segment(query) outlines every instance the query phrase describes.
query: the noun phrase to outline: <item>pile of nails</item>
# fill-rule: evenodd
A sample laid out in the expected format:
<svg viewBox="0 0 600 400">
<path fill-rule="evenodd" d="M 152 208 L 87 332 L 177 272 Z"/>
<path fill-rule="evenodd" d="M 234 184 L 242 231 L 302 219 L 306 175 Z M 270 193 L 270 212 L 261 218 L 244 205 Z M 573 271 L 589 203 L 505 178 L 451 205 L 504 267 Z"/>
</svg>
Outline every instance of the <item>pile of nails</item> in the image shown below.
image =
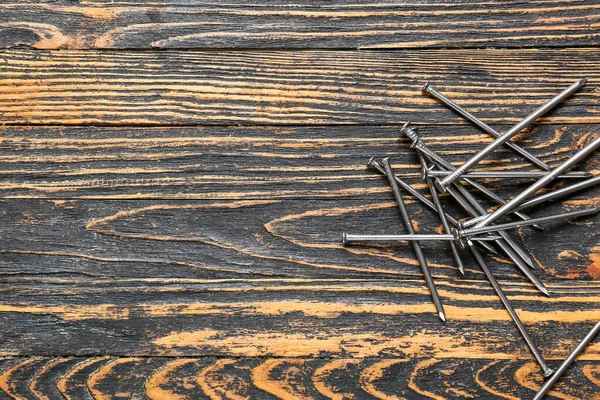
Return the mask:
<svg viewBox="0 0 600 400">
<path fill-rule="evenodd" d="M 456 167 L 426 145 L 409 123 L 403 126 L 402 133 L 412 141 L 411 148 L 415 149 L 422 166 L 422 178 L 428 185 L 432 201 L 392 172 L 388 157 L 378 161 L 371 157 L 367 165 L 386 176 L 398 206 L 401 218 L 408 234 L 373 235 L 343 233 L 343 245 L 359 242 L 408 242 L 413 248 L 440 319 L 446 320 L 443 306 L 419 241 L 445 241 L 449 243 L 453 257 L 460 272 L 464 275 L 464 263 L 462 251 L 469 251 L 486 276 L 514 321 L 546 377 L 551 377 L 535 398 L 541 398 L 578 354 L 600 329 L 600 321 L 556 373 L 549 367 L 488 267 L 479 246 L 492 253 L 496 253 L 496 245 L 543 294 L 549 295 L 548 291 L 532 271 L 535 265 L 533 259 L 509 233 L 510 229 L 525 226 L 539 227 L 540 223 L 576 218 L 597 213 L 600 209 L 594 208 L 531 219 L 523 210 L 570 194 L 592 186 L 600 182 L 600 176 L 593 177 L 583 172 L 567 172 L 600 146 L 600 137 L 596 138 L 560 165 L 552 169 L 544 162 L 515 143 L 509 140 L 540 117 L 585 85 L 587 79 L 581 79 L 573 84 L 528 116 L 521 122 L 502 134 L 459 106 L 427 83 L 423 88 L 423 92 L 437 99 L 464 118 L 495 138 L 489 145 L 461 165 Z M 542 170 L 529 172 L 485 171 L 469 171 L 487 156 L 503 144 Z M 403 197 L 401 188 L 438 214 L 445 234 L 416 234 Z M 505 200 L 476 179 L 479 178 L 530 178 L 537 179 L 534 183 L 510 200 Z M 441 191 L 446 194 L 472 218 L 462 222 L 446 212 L 438 196 Z M 533 197 L 537 192 L 556 179 L 578 179 L 577 183 Z M 465 184 L 477 190 L 484 196 L 500 206 L 489 214 Z M 497 223 L 502 217 L 514 217 L 512 222 Z"/>
</svg>

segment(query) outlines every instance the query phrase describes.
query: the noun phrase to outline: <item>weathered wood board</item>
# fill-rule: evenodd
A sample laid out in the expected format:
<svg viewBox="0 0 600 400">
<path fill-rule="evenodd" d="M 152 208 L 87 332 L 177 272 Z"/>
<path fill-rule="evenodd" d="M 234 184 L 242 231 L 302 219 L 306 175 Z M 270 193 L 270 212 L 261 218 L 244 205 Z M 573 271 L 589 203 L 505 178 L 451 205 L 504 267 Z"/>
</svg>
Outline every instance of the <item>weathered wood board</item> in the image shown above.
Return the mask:
<svg viewBox="0 0 600 400">
<path fill-rule="evenodd" d="M 48 2 L 7 0 L 0 5 L 0 47 L 24 45 L 39 49 L 112 49 L 269 48 L 388 48 L 467 47 L 586 46 L 599 44 L 600 7 L 596 1 L 484 2 L 458 1 L 420 2 L 396 0 L 380 3 L 365 1 L 338 1 L 334 3 L 314 1 L 265 1 L 215 0 L 208 2 L 200 0 L 147 2 L 131 0 L 125 1 L 99 0 L 80 2 L 65 0 Z"/>
<path fill-rule="evenodd" d="M 394 169 L 427 196 L 416 157 L 399 126 L 412 119 L 427 144 L 457 165 L 492 140 L 419 90 L 427 80 L 502 133 L 574 81 L 587 76 L 589 85 L 513 139 L 554 167 L 599 135 L 600 5 L 597 1 L 474 2 L 460 1 L 317 2 L 267 1 L 19 1 L 7 0 L 0 7 L 0 399 L 398 399 L 531 398 L 543 382 L 539 368 L 489 283 L 472 258 L 466 255 L 467 273 L 461 277 L 445 243 L 423 244 L 449 321 L 443 324 L 437 316 L 412 250 L 405 243 L 341 246 L 341 233 L 404 233 L 386 180 L 365 166 L 370 156 L 391 156 Z M 511 232 L 539 265 L 535 271 L 552 295 L 546 298 L 502 255 L 486 254 L 491 268 L 544 356 L 555 368 L 600 317 L 600 217 L 549 224 L 544 232 L 523 228 Z M 550 394 L 554 398 L 600 399 L 600 342 L 589 346 Z M 528 211 L 533 217 L 600 205 L 600 187 Z M 480 170 L 528 170 L 533 166 L 505 148 L 481 162 Z M 408 206 L 418 232 L 442 232 L 437 216 L 408 195 Z M 512 198 L 532 180 L 481 180 L 504 198 Z M 594 175 L 600 174 L 598 152 L 577 167 Z M 461 218 L 467 215 L 442 196 L 447 211 Z M 490 211 L 496 205 L 477 195 Z M 561 180 L 543 191 L 570 183 Z"/>
<path fill-rule="evenodd" d="M 219 358 L 103 357 L 32 358 L 7 358 L 1 360 L 0 387 L 7 393 L 1 398 L 101 399 L 124 398 L 160 400 L 174 398 L 214 399 L 218 398 L 303 399 L 446 398 L 453 399 L 476 398 L 532 398 L 542 382 L 533 362 L 512 360 L 457 359 L 355 358 Z M 580 360 L 570 373 L 570 377 L 562 381 L 549 394 L 562 398 L 592 398 L 597 386 L 598 364 L 588 360 Z"/>
<path fill-rule="evenodd" d="M 524 49 L 367 51 L 315 51 L 146 52 L 0 50 L 0 118 L 4 124 L 113 125 L 247 125 L 400 124 L 410 120 L 419 123 L 456 123 L 462 120 L 435 100 L 421 94 L 420 88 L 428 81 L 490 123 L 515 124 L 559 92 L 581 78 L 588 77 L 591 83 L 543 119 L 539 123 L 600 123 L 598 99 L 600 95 L 593 85 L 600 76 L 600 54 L 596 49 L 572 48 L 557 50 Z"/>
</svg>

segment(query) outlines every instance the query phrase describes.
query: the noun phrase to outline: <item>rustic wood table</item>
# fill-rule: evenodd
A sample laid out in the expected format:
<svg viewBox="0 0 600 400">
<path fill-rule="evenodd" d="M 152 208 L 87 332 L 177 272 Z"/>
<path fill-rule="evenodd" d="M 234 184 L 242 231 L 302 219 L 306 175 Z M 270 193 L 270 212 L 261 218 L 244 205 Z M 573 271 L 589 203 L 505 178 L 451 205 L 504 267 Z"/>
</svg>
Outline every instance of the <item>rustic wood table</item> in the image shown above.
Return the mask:
<svg viewBox="0 0 600 400">
<path fill-rule="evenodd" d="M 400 124 L 412 119 L 429 145 L 458 164 L 492 139 L 419 91 L 426 80 L 502 132 L 578 78 L 590 78 L 587 86 L 517 137 L 518 143 L 555 167 L 600 133 L 600 4 L 596 1 L 484 2 L 336 1 L 156 1 L 3 1 L 0 5 L 1 240 L 0 251 L 0 398 L 27 399 L 205 399 L 531 398 L 543 382 L 542 374 L 511 319 L 473 259 L 467 258 L 466 276 L 460 276 L 445 244 L 427 243 L 424 247 L 449 319 L 444 325 L 438 318 L 411 248 L 403 245 L 341 247 L 341 233 L 403 233 L 389 186 L 381 176 L 365 167 L 370 156 L 391 156 L 394 168 L 422 190 L 417 157 L 399 133 Z M 600 217 L 550 225 L 544 232 L 523 228 L 516 231 L 539 265 L 537 273 L 552 293 L 549 299 L 539 293 L 508 260 L 489 256 L 490 266 L 548 362 L 555 368 L 600 317 Z M 600 398 L 600 342 L 591 345 L 550 393 L 557 398 Z M 600 188 L 531 211 L 535 216 L 600 204 Z M 528 169 L 532 165 L 505 148 L 484 161 L 479 169 Z M 408 207 L 420 232 L 440 231 L 437 216 L 408 196 Z M 528 181 L 490 181 L 501 196 L 513 197 Z M 595 154 L 579 167 L 600 174 L 600 156 Z"/>
</svg>

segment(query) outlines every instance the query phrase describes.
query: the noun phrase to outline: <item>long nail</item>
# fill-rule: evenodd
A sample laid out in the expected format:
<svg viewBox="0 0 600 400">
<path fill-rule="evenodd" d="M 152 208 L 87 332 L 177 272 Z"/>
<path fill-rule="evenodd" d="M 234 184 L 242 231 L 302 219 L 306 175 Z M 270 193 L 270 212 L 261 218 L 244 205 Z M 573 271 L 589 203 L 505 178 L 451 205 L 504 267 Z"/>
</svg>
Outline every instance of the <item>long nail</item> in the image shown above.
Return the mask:
<svg viewBox="0 0 600 400">
<path fill-rule="evenodd" d="M 410 241 L 414 242 L 425 241 L 456 241 L 460 238 L 456 235 L 452 234 L 391 234 L 393 235 L 385 234 L 382 235 L 356 234 L 343 233 L 342 242 L 343 244 L 347 244 L 355 242 L 376 242 L 399 241 Z M 476 241 L 492 241 L 497 240 L 501 237 L 497 236 L 485 236 L 469 237 L 469 240 Z"/>
<path fill-rule="evenodd" d="M 503 230 L 507 230 L 515 228 L 534 224 L 566 219 L 570 219 L 579 217 L 599 213 L 600 208 L 592 208 L 588 209 L 564 213 L 532 219 L 528 221 L 519 221 L 477 228 L 458 230 L 457 233 L 461 236 L 477 235 L 483 233 L 497 232 Z"/>
<path fill-rule="evenodd" d="M 547 296 L 551 296 L 548 290 L 545 286 L 530 269 L 530 265 L 525 263 L 525 262 L 513 249 L 510 245 L 512 238 L 508 235 L 501 235 L 507 232 L 498 232 L 503 240 L 499 240 L 495 242 L 509 259 L 512 260 L 517 267 L 534 286 L 542 293 Z"/>
<path fill-rule="evenodd" d="M 433 211 L 437 211 L 437 209 L 432 201 L 431 201 L 407 183 L 395 175 L 395 179 L 398 184 L 410 194 L 416 198 Z M 368 167 L 372 167 L 385 176 L 385 171 L 378 161 L 376 161 L 374 157 L 371 157 L 367 164 Z M 449 222 L 456 227 L 460 227 L 460 222 L 448 214 L 444 214 Z"/>
<path fill-rule="evenodd" d="M 437 209 L 433 203 L 407 183 L 395 176 L 396 182 L 404 189 L 432 210 L 437 211 Z M 371 157 L 367 164 L 368 167 L 372 167 L 385 176 L 385 171 L 383 167 L 376 161 L 374 157 Z M 446 218 L 454 227 L 459 228 L 462 226 L 460 222 L 448 214 L 446 213 Z M 485 242 L 479 242 L 481 246 L 485 248 L 489 252 L 493 254 L 498 254 L 495 248 L 489 244 Z"/>
<path fill-rule="evenodd" d="M 381 164 L 384 169 L 396 201 L 405 226 L 410 235 L 415 233 L 408 211 L 391 167 L 388 158 L 381 159 Z M 442 321 L 446 321 L 444 310 L 424 255 L 422 250 L 418 241 L 411 241 L 412 245 L 418 260 L 427 285 L 431 294 L 432 299 L 436 307 L 439 316 Z"/>
<path fill-rule="evenodd" d="M 497 138 L 501 136 L 501 134 L 469 112 L 458 105 L 435 89 L 427 82 L 422 89 L 422 90 L 440 101 L 460 115 L 471 122 L 484 131 Z M 545 170 L 550 170 L 550 167 L 545 163 L 535 156 L 514 143 L 509 141 L 504 144 L 509 147 L 522 156 L 537 166 Z"/>
<path fill-rule="evenodd" d="M 458 182 L 457 182 L 447 188 L 451 196 L 455 189 L 458 190 L 462 197 L 474 210 L 471 215 L 475 217 L 481 215 L 486 214 L 486 210 L 482 207 L 474 196 Z M 501 231 L 499 233 L 510 248 L 518 255 L 517 259 L 520 258 L 531 267 L 535 269 L 535 264 L 532 257 L 506 232 Z M 508 256 L 520 267 L 521 264 L 512 257 L 513 253 L 508 254 Z M 526 220 L 530 220 L 529 216 Z"/>
<path fill-rule="evenodd" d="M 515 323 L 537 361 L 542 368 L 546 377 L 550 376 L 553 372 L 553 370 L 549 368 L 538 349 L 535 345 L 514 309 L 510 304 L 508 299 L 486 265 L 482 256 L 478 249 L 474 246 L 470 246 L 472 252 L 479 264 L 485 274 L 496 292 Z"/>
<path fill-rule="evenodd" d="M 437 191 L 433 183 L 429 178 L 427 181 L 434 204 L 436 207 L 438 212 L 439 218 L 446 234 L 452 233 L 451 232 L 447 219 L 446 219 L 444 210 L 439 198 Z M 450 247 L 459 270 L 462 275 L 466 274 L 465 273 L 465 269 L 463 261 L 458 249 L 454 242 L 450 242 Z"/>
<path fill-rule="evenodd" d="M 544 194 L 531 199 L 525 202 L 516 208 L 515 211 L 521 210 L 530 207 L 540 204 L 544 202 L 556 199 L 578 191 L 595 185 L 600 183 L 600 175 L 581 182 L 558 189 Z"/>
<path fill-rule="evenodd" d="M 463 175 L 462 178 L 496 178 L 507 179 L 530 178 L 538 178 L 546 176 L 549 172 L 527 171 L 472 171 Z M 575 171 L 557 176 L 557 178 L 564 179 L 583 179 L 588 178 L 592 175 L 586 172 Z M 427 170 L 426 172 L 427 176 L 434 178 L 443 178 L 447 176 L 451 173 L 450 171 L 432 170 Z"/>
<path fill-rule="evenodd" d="M 432 180 L 427 178 L 426 174 L 428 170 L 427 162 L 421 152 L 416 152 L 421 164 L 423 173 L 423 179 L 425 179 L 428 185 L 433 201 L 438 213 L 439 218 L 446 234 L 450 234 L 451 232 L 444 210 Z M 464 277 L 465 271 L 464 263 L 458 249 L 456 243 L 452 241 L 450 245 L 453 256 L 460 272 Z"/>
<path fill-rule="evenodd" d="M 554 200 L 583 189 L 591 187 L 600 183 L 600 175 L 581 182 L 548 192 L 542 195 L 532 198 L 518 206 L 513 212 L 516 213 L 521 210 L 549 201 Z M 463 222 L 463 227 L 466 228 L 471 227 L 486 218 L 489 214 L 486 214 L 467 221 Z"/>
<path fill-rule="evenodd" d="M 432 150 L 428 148 L 426 144 L 421 140 L 416 131 L 409 126 L 410 122 L 407 122 L 400 131 L 402 132 L 413 141 L 413 147 L 415 147 L 419 153 L 422 153 L 429 158 L 440 168 L 446 169 L 451 171 L 457 169 L 442 157 Z M 492 191 L 488 189 L 483 185 L 477 182 L 467 178 L 463 179 L 469 184 L 480 191 L 489 198 L 499 204 L 506 204 L 506 201 Z M 515 213 L 515 215 L 524 220 L 530 219 L 529 217 L 522 213 Z M 532 226 L 537 229 L 543 230 L 540 226 Z"/>
<path fill-rule="evenodd" d="M 570 158 L 565 162 L 537 181 L 532 185 L 490 214 L 476 225 L 474 226 L 477 228 L 488 225 L 515 209 L 529 197 L 555 179 L 555 177 L 561 174 L 582 160 L 596 149 L 600 144 L 600 136 L 599 136 Z"/>
<path fill-rule="evenodd" d="M 581 88 L 585 83 L 587 79 L 581 79 L 559 94 L 528 116 L 522 121 L 496 139 L 481 151 L 472 157 L 445 178 L 436 180 L 436 184 L 439 190 L 444 191 L 450 184 L 454 182 L 470 169 L 476 165 L 496 149 L 533 122 L 542 115 L 557 105 L 563 100 Z"/>
<path fill-rule="evenodd" d="M 469 202 L 465 200 L 463 196 L 457 191 L 453 185 L 448 188 L 448 192 L 452 198 L 456 201 L 458 205 L 462 207 L 469 215 L 474 216 L 480 215 L 470 204 Z M 498 254 L 494 248 L 490 245 L 486 243 L 480 243 L 485 249 L 493 254 Z M 462 229 L 462 225 L 460 223 L 458 227 Z"/>
<path fill-rule="evenodd" d="M 542 387 L 535 396 L 532 400 L 541 400 L 549 390 L 564 373 L 569 367 L 576 358 L 578 356 L 600 331 L 600 322 L 598 322 L 576 347 L 573 351 L 563 362 L 551 378 L 546 381 Z"/>
</svg>

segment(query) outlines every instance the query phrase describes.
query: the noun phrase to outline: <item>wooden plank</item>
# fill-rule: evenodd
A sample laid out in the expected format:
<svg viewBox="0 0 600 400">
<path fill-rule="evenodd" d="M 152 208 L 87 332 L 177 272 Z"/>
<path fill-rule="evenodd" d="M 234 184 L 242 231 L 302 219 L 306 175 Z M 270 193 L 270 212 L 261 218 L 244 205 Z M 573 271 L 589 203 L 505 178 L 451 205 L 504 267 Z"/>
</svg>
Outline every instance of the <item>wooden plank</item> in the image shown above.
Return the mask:
<svg viewBox="0 0 600 400">
<path fill-rule="evenodd" d="M 25 45 L 40 49 L 87 49 L 262 48 L 345 48 L 370 47 L 389 48 L 468 47 L 586 46 L 599 44 L 600 12 L 595 1 L 493 2 L 447 1 L 425 2 L 397 1 L 382 3 L 359 1 L 337 1 L 333 4 L 316 1 L 249 1 L 216 0 L 209 3 L 199 0 L 181 2 L 168 0 L 154 2 L 98 0 L 78 3 L 65 0 L 51 3 L 9 0 L 0 4 L 0 46 Z"/>
<path fill-rule="evenodd" d="M 388 357 L 381 359 L 361 359 L 339 358 L 335 359 L 279 358 L 258 359 L 244 358 L 152 358 L 118 357 L 72 358 L 2 358 L 0 381 L 5 397 L 88 399 L 121 398 L 180 399 L 251 398 L 271 399 L 282 398 L 317 399 L 368 398 L 421 398 L 426 397 L 455 399 L 460 398 L 531 398 L 543 382 L 532 362 L 512 360 L 466 359 L 462 360 L 444 359 L 425 360 Z M 582 359 L 577 361 L 550 394 L 565 398 L 588 398 L 589 393 L 595 393 L 600 385 L 598 374 L 600 365 L 597 360 Z M 440 383 L 431 386 L 432 380 Z"/>
<path fill-rule="evenodd" d="M 424 284 L 420 279 L 372 280 L 241 279 L 235 280 L 163 279 L 155 275 L 152 279 L 97 279 L 34 276 L 28 279 L 24 271 L 19 279 L 3 278 L 5 299 L 0 306 L 2 326 L 0 354 L 5 356 L 104 355 L 129 356 L 310 357 L 340 357 L 361 358 L 384 357 L 458 359 L 472 358 L 514 360 L 534 360 L 509 316 L 488 283 L 472 279 L 437 280 L 449 322 L 445 326 L 438 318 Z M 525 285 L 502 279 L 502 283 L 512 303 L 545 357 L 560 360 L 598 318 L 599 282 L 565 280 L 552 282 L 552 297 L 544 298 Z M 600 346 L 592 345 L 585 354 L 588 359 L 600 360 Z M 87 271 L 91 275 L 101 275 L 103 271 Z"/>
<path fill-rule="evenodd" d="M 406 245 L 341 247 L 339 240 L 340 232 L 368 225 L 370 233 L 380 233 L 398 221 L 393 202 L 383 206 L 356 202 L 279 201 L 215 203 L 208 202 L 72 201 L 6 200 L 3 204 L 1 275 L 3 300 L 0 306 L 0 355 L 126 355 L 271 357 L 388 357 L 530 359 L 530 354 L 491 287 L 472 260 L 467 257 L 467 276 L 460 277 L 443 244 L 429 244 L 424 247 L 450 323 L 441 326 L 411 250 Z M 541 265 L 537 273 L 551 291 L 550 299 L 540 294 L 504 258 L 488 257 L 491 267 L 546 357 L 555 358 L 599 316 L 597 220 L 575 222 L 550 232 L 535 233 L 521 232 L 526 247 Z M 415 213 L 419 228 L 436 226 L 422 213 Z M 590 353 L 600 355 L 597 345 Z"/>
<path fill-rule="evenodd" d="M 419 178 L 420 164 L 407 139 L 400 139 L 398 126 L 210 127 L 193 128 L 135 127 L 11 127 L 0 127 L 0 175 L 0 197 L 74 199 L 78 198 L 115 199 L 249 200 L 298 198 L 317 199 L 368 199 L 391 200 L 390 192 L 384 178 L 365 166 L 371 156 L 391 156 L 396 171 L 424 193 L 429 192 Z M 515 139 L 523 146 L 553 166 L 558 165 L 598 134 L 596 125 L 536 125 Z M 493 139 L 470 125 L 426 125 L 418 129 L 426 144 L 458 165 Z M 509 149 L 500 149 L 481 163 L 478 169 L 531 170 L 533 166 Z M 532 180 L 497 180 L 489 183 L 502 195 L 509 199 Z M 598 174 L 599 155 L 592 155 L 577 168 Z M 585 191 L 592 205 L 598 196 L 598 191 Z M 501 131 L 507 130 L 509 125 L 495 126 Z"/>
<path fill-rule="evenodd" d="M 434 100 L 420 94 L 420 87 L 428 80 L 451 97 L 491 123 L 513 124 L 581 77 L 591 78 L 589 85 L 543 119 L 540 123 L 600 123 L 599 94 L 593 83 L 599 76 L 599 52 L 593 49 L 578 48 L 559 50 L 422 50 L 395 52 L 350 52 L 328 51 L 274 52 L 117 52 L 8 50 L 0 52 L 0 122 L 4 124 L 111 124 L 122 125 L 159 124 L 168 125 L 243 124 L 368 124 L 403 123 L 409 119 L 419 123 L 455 123 L 461 120 Z"/>
<path fill-rule="evenodd" d="M 413 279 L 421 284 L 421 274 L 410 247 L 402 244 L 342 247 L 340 234 L 344 231 L 369 234 L 386 233 L 398 223 L 393 201 L 345 201 L 287 200 L 235 201 L 80 201 L 8 200 L 2 203 L 3 223 L 0 229 L 3 239 L 1 252 L 5 263 L 2 274 L 14 286 L 37 276 L 76 279 L 122 279 L 127 285 L 129 280 L 160 279 L 226 279 L 338 279 L 342 277 L 355 279 Z M 599 279 L 599 249 L 595 234 L 599 218 L 593 217 L 555 226 L 541 233 L 524 228 L 517 233 L 524 238 L 524 245 L 540 264 L 539 277 L 550 285 L 557 279 Z M 453 282 L 459 277 L 446 245 L 434 242 L 425 244 L 436 279 Z M 489 260 L 497 276 L 522 286 L 524 291 L 533 289 L 516 269 L 500 256 Z M 410 203 L 415 224 L 422 233 L 439 231 L 439 223 L 433 214 Z M 474 280 L 485 283 L 484 276 L 470 259 L 465 283 Z M 549 208 L 548 213 L 559 212 L 561 206 Z M 396 232 L 404 232 L 399 225 Z"/>
<path fill-rule="evenodd" d="M 530 360 L 530 354 L 490 286 L 472 260 L 467 257 L 467 276 L 460 277 L 443 244 L 424 246 L 450 322 L 441 326 L 411 250 L 406 245 L 342 247 L 339 242 L 340 231 L 368 227 L 370 233 L 380 233 L 398 221 L 394 204 L 357 201 L 274 200 L 249 202 L 59 201 L 4 200 L 0 280 L 4 299 L 0 305 L 0 354 L 14 356 L 83 355 L 267 357 L 392 357 L 517 359 Z M 549 299 L 539 293 L 504 259 L 492 256 L 488 262 L 546 357 L 559 358 L 565 346 L 584 334 L 590 322 L 599 318 L 598 252 L 595 220 L 572 223 L 546 233 L 520 232 L 528 249 L 540 263 L 538 274 L 553 294 Z M 439 227 L 431 213 L 414 213 L 419 229 Z"/>
</svg>

